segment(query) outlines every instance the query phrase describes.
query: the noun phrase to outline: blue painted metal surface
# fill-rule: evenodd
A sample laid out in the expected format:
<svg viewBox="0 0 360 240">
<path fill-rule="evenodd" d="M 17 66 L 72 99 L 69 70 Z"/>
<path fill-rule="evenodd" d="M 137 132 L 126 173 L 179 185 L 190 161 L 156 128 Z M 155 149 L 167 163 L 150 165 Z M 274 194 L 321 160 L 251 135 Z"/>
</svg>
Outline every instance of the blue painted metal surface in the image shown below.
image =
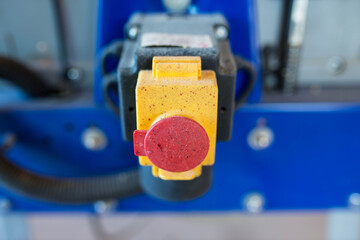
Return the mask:
<svg viewBox="0 0 360 240">
<path fill-rule="evenodd" d="M 218 12 L 222 13 L 228 20 L 230 28 L 230 40 L 232 49 L 234 53 L 243 57 L 251 61 L 257 70 L 258 74 L 258 80 L 256 86 L 253 91 L 248 100 L 250 102 L 259 102 L 261 95 L 261 82 L 259 48 L 257 36 L 256 19 L 256 14 L 255 1 L 251 0 L 194 0 L 191 7 L 192 11 L 200 14 Z M 98 20 L 97 39 L 96 54 L 98 61 L 102 48 L 111 42 L 117 39 L 124 39 L 124 26 L 131 15 L 135 12 L 142 12 L 146 13 L 153 12 L 165 12 L 160 0 L 136 0 L 132 1 L 122 0 L 98 0 Z M 94 93 L 96 102 L 102 104 L 104 100 L 101 86 L 102 82 L 100 71 L 97 69 L 96 73 Z M 245 77 L 243 73 L 239 72 L 237 79 L 237 94 L 241 93 L 245 83 Z"/>
<path fill-rule="evenodd" d="M 330 104 L 262 104 L 245 106 L 235 114 L 232 141 L 217 143 L 216 160 L 213 184 L 209 192 L 201 198 L 189 202 L 173 203 L 157 200 L 145 195 L 135 196 L 119 201 L 117 211 L 195 211 L 239 210 L 243 208 L 242 199 L 250 192 L 261 192 L 266 200 L 265 209 L 275 210 L 282 209 L 324 209 L 334 207 L 346 207 L 349 194 L 360 191 L 360 153 L 358 149 L 360 110 L 360 104 Z M 24 106 L 0 110 L 0 133 L 13 132 L 18 135 L 19 143 L 7 154 L 17 164 L 37 173 L 56 176 L 72 176 L 76 177 L 114 173 L 130 167 L 137 167 L 137 160 L 133 155 L 132 144 L 122 141 L 119 120 L 113 113 L 100 107 L 94 107 L 89 99 L 81 104 L 67 103 L 42 105 L 29 102 Z M 256 40 L 254 1 L 222 1 L 196 0 L 193 9 L 201 13 L 219 11 L 225 14 L 229 21 L 232 30 L 231 39 L 234 52 L 250 59 L 259 67 L 258 51 Z M 112 0 L 99 1 L 99 21 L 97 53 L 104 46 L 114 39 L 123 37 L 123 25 L 133 11 L 151 12 L 164 10 L 158 0 L 140 0 L 134 1 Z M 70 206 L 47 203 L 19 196 L 4 188 L 0 188 L 0 196 L 11 200 L 14 211 L 93 211 L 92 205 Z M 265 119 L 275 135 L 273 144 L 265 150 L 257 151 L 250 148 L 247 143 L 247 136 L 260 119 Z M 109 145 L 103 151 L 92 152 L 84 148 L 81 142 L 81 133 L 92 124 L 100 128 L 108 135 Z M 258 100 L 260 93 L 260 84 L 253 94 L 252 100 Z M 96 103 L 101 103 L 101 93 L 95 91 Z M 96 79 L 95 89 L 100 91 L 101 78 Z M 242 82 L 239 75 L 238 92 Z"/>
<path fill-rule="evenodd" d="M 346 206 L 348 196 L 354 192 L 360 192 L 360 154 L 358 147 L 360 105 L 324 104 L 260 104 L 246 106 L 235 114 L 233 136 L 231 141 L 217 144 L 216 161 L 212 188 L 205 196 L 193 201 L 178 203 L 163 202 L 145 195 L 130 197 L 119 202 L 117 211 L 187 211 L 194 210 L 203 211 L 236 210 L 242 209 L 242 200 L 249 192 L 261 192 L 266 200 L 266 209 L 272 210 L 285 209 L 320 209 Z M 112 173 L 132 166 L 137 167 L 137 159 L 133 156 L 131 143 L 122 142 L 118 118 L 109 111 L 86 104 L 78 107 L 62 106 L 53 109 L 31 106 L 21 110 L 1 111 L 0 129 L 15 132 L 19 137 L 19 142 L 9 155 L 16 163 L 38 173 L 59 176 L 85 176 Z M 92 211 L 92 206 L 65 206 L 37 201 L 18 196 L 4 189 L 0 189 L 0 196 L 8 198 L 12 201 L 15 210 L 38 211 Z M 266 119 L 268 127 L 273 130 L 275 137 L 273 144 L 266 150 L 258 151 L 251 149 L 247 143 L 247 135 L 256 126 L 259 119 Z M 106 133 L 109 139 L 109 146 L 101 152 L 90 152 L 81 145 L 81 134 L 89 125 L 96 125 Z"/>
</svg>

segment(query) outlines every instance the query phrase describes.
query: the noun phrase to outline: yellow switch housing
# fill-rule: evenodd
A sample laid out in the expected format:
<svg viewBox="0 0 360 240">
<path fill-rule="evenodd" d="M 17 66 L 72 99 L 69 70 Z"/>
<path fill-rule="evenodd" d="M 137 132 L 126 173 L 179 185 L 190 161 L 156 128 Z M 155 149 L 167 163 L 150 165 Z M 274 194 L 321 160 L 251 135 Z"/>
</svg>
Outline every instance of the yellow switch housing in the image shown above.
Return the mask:
<svg viewBox="0 0 360 240">
<path fill-rule="evenodd" d="M 150 160 L 145 156 L 139 156 L 139 162 L 141 166 L 152 166 L 153 175 L 164 180 L 191 180 L 201 175 L 202 166 L 209 166 L 214 164 L 216 140 L 217 122 L 218 90 L 215 72 L 210 70 L 201 71 L 201 57 L 167 57 L 153 57 L 153 70 L 143 70 L 139 72 L 136 91 L 137 130 L 149 130 L 152 125 L 158 121 L 167 117 L 180 116 L 189 118 L 200 124 L 205 130 L 209 138 L 209 150 L 207 156 L 201 164 L 193 169 L 185 172 L 169 172 L 154 166 Z"/>
</svg>

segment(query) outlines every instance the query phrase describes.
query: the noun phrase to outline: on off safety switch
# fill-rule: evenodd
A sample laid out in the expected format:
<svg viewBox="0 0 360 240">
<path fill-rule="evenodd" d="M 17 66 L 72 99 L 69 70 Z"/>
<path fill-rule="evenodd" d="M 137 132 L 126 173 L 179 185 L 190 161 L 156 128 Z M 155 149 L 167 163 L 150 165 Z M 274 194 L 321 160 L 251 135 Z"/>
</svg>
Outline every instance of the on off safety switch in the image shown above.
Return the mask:
<svg viewBox="0 0 360 240">
<path fill-rule="evenodd" d="M 201 70 L 201 57 L 153 57 L 153 70 L 140 70 L 136 88 L 136 99 L 137 129 L 134 133 L 134 145 L 135 155 L 139 156 L 139 164 L 147 168 L 152 168 L 152 177 L 167 181 L 190 181 L 202 175 L 202 167 L 214 165 L 217 121 L 218 91 L 215 72 L 210 70 Z"/>
</svg>

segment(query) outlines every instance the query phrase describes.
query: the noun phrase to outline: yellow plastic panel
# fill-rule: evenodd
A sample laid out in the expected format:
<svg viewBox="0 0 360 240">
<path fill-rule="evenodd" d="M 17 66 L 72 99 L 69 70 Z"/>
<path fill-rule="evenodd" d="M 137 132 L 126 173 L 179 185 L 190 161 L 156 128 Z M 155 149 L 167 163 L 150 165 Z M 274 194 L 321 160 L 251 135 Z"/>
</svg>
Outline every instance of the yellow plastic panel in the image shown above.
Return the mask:
<svg viewBox="0 0 360 240">
<path fill-rule="evenodd" d="M 204 128 L 208 135 L 209 139 L 209 151 L 202 165 L 213 165 L 215 156 L 217 117 L 218 95 L 218 91 L 215 72 L 211 71 L 201 71 L 201 62 L 200 57 L 154 57 L 153 62 L 153 71 L 144 70 L 139 73 L 136 91 L 137 130 L 148 130 L 155 122 L 168 117 L 177 116 L 183 116 L 194 120 L 200 124 Z M 201 175 L 201 166 L 195 168 L 186 172 L 178 173 L 166 171 L 153 166 L 153 175 L 161 178 L 165 180 L 191 180 Z M 144 166 L 152 166 L 151 160 L 144 156 L 139 156 L 139 163 Z M 171 69 L 174 69 L 173 74 Z"/>
</svg>

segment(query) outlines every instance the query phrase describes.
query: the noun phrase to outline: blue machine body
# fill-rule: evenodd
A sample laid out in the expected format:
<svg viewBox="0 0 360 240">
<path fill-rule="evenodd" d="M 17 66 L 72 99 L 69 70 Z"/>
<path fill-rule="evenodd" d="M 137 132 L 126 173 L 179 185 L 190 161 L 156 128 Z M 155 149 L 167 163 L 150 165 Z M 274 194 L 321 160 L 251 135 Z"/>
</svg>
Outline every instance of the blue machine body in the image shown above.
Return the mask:
<svg viewBox="0 0 360 240">
<path fill-rule="evenodd" d="M 162 201 L 143 194 L 119 200 L 116 211 L 226 211 L 243 209 L 243 200 L 246 195 L 255 192 L 261 193 L 266 201 L 265 209 L 270 210 L 295 209 L 322 209 L 347 206 L 347 199 L 351 193 L 360 192 L 360 154 L 358 147 L 360 104 L 318 103 L 297 103 L 267 104 L 255 103 L 244 106 L 234 114 L 233 135 L 231 141 L 217 143 L 213 183 L 208 193 L 195 200 L 177 203 Z M 132 143 L 122 141 L 119 117 L 98 104 L 102 102 L 101 87 L 101 79 L 97 78 L 95 84 L 95 103 L 90 97 L 80 101 L 48 102 L 27 102 L 0 109 L 0 133 L 13 132 L 18 136 L 18 143 L 8 152 L 8 157 L 21 166 L 36 173 L 59 177 L 79 177 L 115 173 L 131 167 L 138 167 L 138 159 L 134 156 Z M 254 0 L 234 1 L 198 0 L 193 2 L 194 6 L 199 13 L 216 11 L 224 14 L 230 23 L 233 52 L 251 60 L 259 70 L 259 52 L 256 36 Z M 160 1 L 154 0 L 123 1 L 117 0 L 104 0 L 99 2 L 98 44 L 97 53 L 107 44 L 116 39 L 123 37 L 123 25 L 134 11 L 149 12 L 163 11 Z M 0 197 L 11 200 L 14 211 L 93 211 L 93 205 L 65 205 L 50 203 L 28 198 L 0 187 Z M 265 121 L 274 134 L 274 141 L 266 150 L 254 150 L 248 145 L 247 138 L 260 119 Z M 91 151 L 85 148 L 81 141 L 81 135 L 88 126 L 96 126 L 104 131 L 109 143 L 105 149 L 100 151 Z M 260 80 L 249 101 L 256 102 L 260 99 L 261 86 Z M 237 92 L 241 91 L 242 77 L 239 73 Z"/>
</svg>

